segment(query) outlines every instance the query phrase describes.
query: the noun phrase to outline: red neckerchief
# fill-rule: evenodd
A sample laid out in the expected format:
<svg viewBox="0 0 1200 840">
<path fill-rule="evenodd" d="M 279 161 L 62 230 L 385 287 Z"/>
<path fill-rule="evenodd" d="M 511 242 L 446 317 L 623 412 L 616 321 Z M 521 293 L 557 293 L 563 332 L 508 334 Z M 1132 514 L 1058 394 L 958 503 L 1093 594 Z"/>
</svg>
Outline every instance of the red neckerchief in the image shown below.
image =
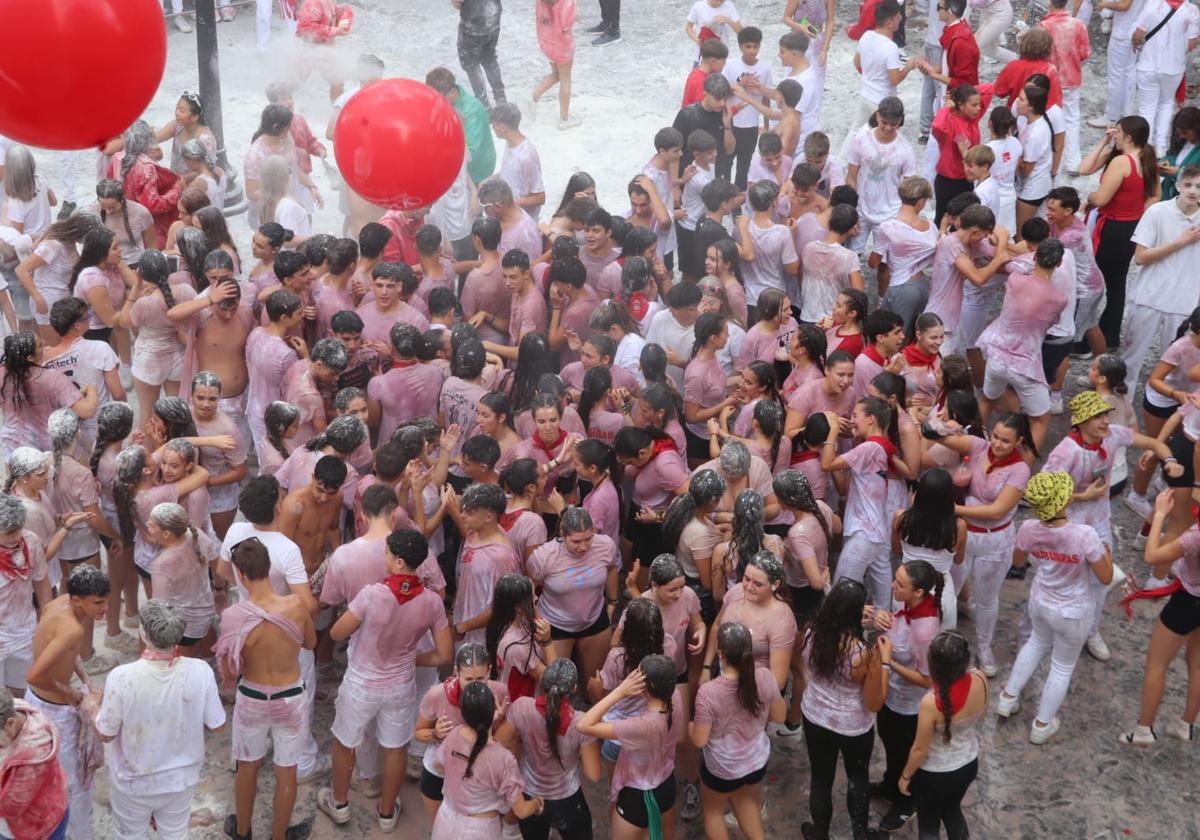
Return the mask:
<svg viewBox="0 0 1200 840">
<path fill-rule="evenodd" d="M 392 360 L 392 369 L 405 368 L 411 367 L 417 365 L 419 360 L 414 358 L 409 360 Z"/>
<path fill-rule="evenodd" d="M 463 690 L 460 682 L 456 677 L 452 677 L 443 682 L 443 688 L 448 702 L 455 708 L 459 707 Z"/>
<path fill-rule="evenodd" d="M 511 512 L 506 512 L 500 516 L 498 522 L 502 529 L 506 532 L 510 531 L 522 515 L 527 512 L 532 512 L 528 509 L 519 509 Z"/>
<path fill-rule="evenodd" d="M 142 651 L 139 658 L 143 660 L 154 661 L 167 661 L 169 666 L 174 664 L 175 661 L 180 657 L 178 644 L 172 648 L 171 653 L 164 653 L 152 650 L 148 647 Z"/>
<path fill-rule="evenodd" d="M 937 617 L 938 613 L 937 603 L 932 596 L 927 596 L 919 603 L 913 607 L 905 607 L 895 613 L 895 617 L 903 617 L 907 623 L 911 624 L 913 620 L 922 618 Z"/>
<path fill-rule="evenodd" d="M 1094 444 L 1090 444 L 1085 442 L 1080 432 L 1076 429 L 1071 432 L 1068 437 L 1078 445 L 1079 447 L 1088 451 L 1097 452 L 1101 460 L 1107 460 L 1108 456 L 1102 442 Z"/>
<path fill-rule="evenodd" d="M 515 667 L 510 669 L 506 683 L 509 693 L 509 701 L 514 701 L 522 697 L 532 697 L 536 694 L 537 680 Z M 497 670 L 502 671 L 505 663 L 497 656 Z"/>
<path fill-rule="evenodd" d="M 560 714 L 557 732 L 558 736 L 564 736 L 569 731 L 571 719 L 573 715 L 574 710 L 568 698 L 564 697 L 560 702 L 559 714 Z M 543 695 L 535 699 L 535 707 L 542 716 L 546 717 L 548 709 L 547 697 Z"/>
<path fill-rule="evenodd" d="M 792 454 L 790 465 L 794 465 L 817 459 L 820 454 L 818 450 L 810 449 L 795 451 Z"/>
<path fill-rule="evenodd" d="M 1018 450 L 1014 449 L 1009 455 L 997 460 L 993 455 L 991 448 L 989 447 L 987 454 L 988 465 L 984 473 L 990 475 L 996 469 L 1006 467 L 1017 463 L 1022 460 L 1021 456 Z"/>
<path fill-rule="evenodd" d="M 668 451 L 678 452 L 678 447 L 670 437 L 658 439 L 653 439 L 651 447 L 651 462 L 661 454 Z"/>
<path fill-rule="evenodd" d="M 939 353 L 927 354 L 920 350 L 919 346 L 915 343 L 905 346 L 902 350 L 903 355 L 908 365 L 912 367 L 926 367 L 932 370 L 935 366 L 936 362 L 939 357 Z"/>
<path fill-rule="evenodd" d="M 886 437 L 878 435 L 873 435 L 866 438 L 866 442 L 873 442 L 878 444 L 884 448 L 889 463 L 897 452 L 896 446 Z"/>
<path fill-rule="evenodd" d="M 384 580 L 385 585 L 389 588 L 399 604 L 403 605 L 422 593 L 425 589 L 416 575 L 397 574 L 391 575 Z"/>
<path fill-rule="evenodd" d="M 645 316 L 649 309 L 649 300 L 645 295 L 639 292 L 635 292 L 629 296 L 627 303 L 627 307 L 630 314 L 635 320 L 640 322 Z"/>
<path fill-rule="evenodd" d="M 23 536 L 19 545 L 13 548 L 0 548 L 0 574 L 11 579 L 28 580 L 30 572 L 30 562 L 28 546 Z"/>
<path fill-rule="evenodd" d="M 534 447 L 543 451 L 546 455 L 548 460 L 553 460 L 557 452 L 565 441 L 568 433 L 560 427 L 559 436 L 552 444 L 546 444 L 541 437 L 539 433 L 535 431 L 531 439 Z"/>
<path fill-rule="evenodd" d="M 882 367 L 886 365 L 886 361 L 880 354 L 873 343 L 870 345 L 865 347 L 862 352 L 862 355 L 875 362 Z"/>
<path fill-rule="evenodd" d="M 972 673 L 967 673 L 952 684 L 949 689 L 951 708 L 951 714 L 957 714 L 965 705 L 969 697 L 972 681 Z M 940 690 L 935 686 L 934 696 L 935 700 L 935 705 L 938 711 L 944 711 Z"/>
</svg>

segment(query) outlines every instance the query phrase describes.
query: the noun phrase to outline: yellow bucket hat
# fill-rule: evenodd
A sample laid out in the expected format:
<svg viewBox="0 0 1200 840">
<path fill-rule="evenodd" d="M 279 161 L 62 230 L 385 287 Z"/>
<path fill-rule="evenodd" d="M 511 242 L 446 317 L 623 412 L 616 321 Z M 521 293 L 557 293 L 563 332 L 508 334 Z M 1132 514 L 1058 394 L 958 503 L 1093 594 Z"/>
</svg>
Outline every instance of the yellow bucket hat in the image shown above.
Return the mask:
<svg viewBox="0 0 1200 840">
<path fill-rule="evenodd" d="M 1114 409 L 1103 398 L 1099 393 L 1093 390 L 1079 393 L 1069 401 L 1068 406 L 1071 413 L 1071 425 L 1076 426 L 1102 414 L 1108 413 Z"/>
<path fill-rule="evenodd" d="M 1038 519 L 1044 522 L 1051 520 L 1058 516 L 1070 501 L 1075 489 L 1073 480 L 1067 472 L 1040 472 L 1031 477 L 1026 487 L 1024 498 L 1030 505 Z"/>
</svg>

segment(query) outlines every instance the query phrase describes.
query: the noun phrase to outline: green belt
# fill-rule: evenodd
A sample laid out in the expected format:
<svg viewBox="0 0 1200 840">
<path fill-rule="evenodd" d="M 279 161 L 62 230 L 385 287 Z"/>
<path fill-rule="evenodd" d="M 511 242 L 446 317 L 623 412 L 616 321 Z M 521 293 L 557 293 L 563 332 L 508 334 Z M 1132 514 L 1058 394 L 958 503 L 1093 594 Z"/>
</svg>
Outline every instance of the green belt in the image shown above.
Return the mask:
<svg viewBox="0 0 1200 840">
<path fill-rule="evenodd" d="M 253 690 L 240 682 L 237 687 L 238 692 L 253 699 L 262 700 L 271 700 L 282 699 L 295 696 L 302 694 L 305 690 L 303 685 L 294 686 L 290 688 L 269 695 L 254 689 Z"/>
</svg>

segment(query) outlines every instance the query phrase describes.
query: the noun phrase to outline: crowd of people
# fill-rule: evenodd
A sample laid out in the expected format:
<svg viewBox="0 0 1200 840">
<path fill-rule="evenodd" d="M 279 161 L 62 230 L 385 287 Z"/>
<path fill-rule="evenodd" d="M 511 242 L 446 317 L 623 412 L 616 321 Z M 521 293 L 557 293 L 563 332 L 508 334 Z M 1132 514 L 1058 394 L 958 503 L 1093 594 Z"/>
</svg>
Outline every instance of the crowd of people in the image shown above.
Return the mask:
<svg viewBox="0 0 1200 840">
<path fill-rule="evenodd" d="M 0 450 L 7 478 L 0 499 L 0 838 L 92 838 L 93 779 L 106 764 L 113 830 L 124 837 L 186 837 L 209 733 L 230 723 L 236 776 L 224 833 L 249 839 L 256 807 L 268 809 L 272 840 L 301 840 L 313 826 L 291 823 L 299 786 L 311 783 L 325 837 L 351 822 L 350 789 L 375 802 L 379 830 L 413 829 L 399 792 L 415 781 L 436 839 L 593 837 L 585 784 L 607 783 L 612 837 L 765 837 L 763 786 L 774 743 L 802 737 L 811 773 L 803 838 L 829 838 L 839 755 L 855 840 L 918 824 L 920 838 L 969 836 L 962 802 L 979 769 L 979 725 L 989 713 L 1012 718 L 1038 665 L 1051 660 L 1028 730 L 1033 745 L 1072 731 L 1067 693 L 1080 654 L 1110 660 L 1102 630 L 1118 599 L 1167 598 L 1148 644 L 1140 712 L 1121 744 L 1200 739 L 1200 538 L 1193 492 L 1200 466 L 1200 283 L 1188 267 L 1200 254 L 1200 110 L 1175 101 L 1200 24 L 1196 6 L 1175 0 L 1101 0 L 1095 10 L 1111 17 L 1102 139 L 1082 150 L 1080 93 L 1090 51 L 1091 2 L 1030 4 L 1013 53 L 1002 45 L 1014 13 L 1009 0 L 983 2 L 973 28 L 965 0 L 928 0 L 920 55 L 903 37 L 913 15 L 892 0 L 867 0 L 854 26 L 837 28 L 834 0 L 787 0 L 776 67 L 761 53 L 764 37 L 728 0 L 697 0 L 683 28 L 698 47 L 676 117 L 645 142 L 648 160 L 606 209 L 587 171 L 549 192 L 520 106 L 506 99 L 495 52 L 500 3 L 463 1 L 458 47 L 473 93 L 445 66 L 424 77 L 463 118 L 468 156 L 447 195 L 420 211 L 377 209 L 340 187 L 341 231 L 313 229 L 323 197 L 311 173 L 329 148 L 296 110 L 291 85 L 273 84 L 241 163 L 253 246 L 243 254 L 223 210 L 227 181 L 200 96 L 184 92 L 161 129 L 140 120 L 100 151 L 94 204 L 62 207 L 28 148 L 9 143 L 2 160 Z M 538 0 L 539 40 L 552 66 L 532 100 L 559 84 L 559 128 L 570 128 L 573 0 Z M 856 40 L 857 116 L 840 146 L 821 127 L 831 42 Z M 299 7 L 300 36 L 329 41 L 350 29 L 347 8 L 310 0 Z M 1112 533 L 1112 499 L 1144 517 L 1144 578 Z M 1171 660 L 1186 646 L 1188 705 L 1156 727 Z M 996 638 L 1006 580 L 1029 593 L 1016 638 Z M 379 58 L 363 56 L 356 85 L 330 79 L 334 110 L 385 72 Z M 915 144 L 897 90 L 915 72 L 923 89 Z M 619 41 L 619 3 L 603 2 L 598 45 Z M 311 727 L 316 703 L 333 702 L 333 724 L 323 749 Z M 259 771 L 269 753 L 274 798 L 257 802 Z M 876 734 L 887 763 L 881 779 L 869 780 Z M 1091 359 L 1085 375 L 1068 377 L 1070 358 Z M 1071 431 L 1049 435 L 1056 414 Z"/>
</svg>

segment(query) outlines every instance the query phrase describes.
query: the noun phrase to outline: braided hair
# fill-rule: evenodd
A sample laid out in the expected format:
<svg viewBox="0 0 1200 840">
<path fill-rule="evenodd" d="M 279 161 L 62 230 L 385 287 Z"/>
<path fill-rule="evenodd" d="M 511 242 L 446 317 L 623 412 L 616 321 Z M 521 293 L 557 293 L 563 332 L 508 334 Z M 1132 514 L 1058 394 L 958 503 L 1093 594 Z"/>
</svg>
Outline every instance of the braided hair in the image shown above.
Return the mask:
<svg viewBox="0 0 1200 840">
<path fill-rule="evenodd" d="M 551 753 L 565 770 L 558 748 L 558 730 L 560 723 L 560 714 L 563 701 L 573 695 L 577 687 L 578 672 L 570 658 L 560 658 L 549 664 L 543 672 L 540 682 L 540 686 L 546 699 L 546 721 L 548 745 Z"/>
<path fill-rule="evenodd" d="M 165 256 L 161 251 L 150 249 L 143 252 L 137 270 L 143 280 L 154 285 L 161 292 L 168 310 L 176 305 L 168 280 L 170 273 L 170 267 Z"/>
<path fill-rule="evenodd" d="M 267 442 L 279 453 L 282 458 L 286 459 L 290 454 L 284 442 L 284 436 L 288 429 L 299 420 L 300 410 L 295 406 L 282 400 L 275 400 L 267 408 L 264 415 L 264 421 Z"/>
<path fill-rule="evenodd" d="M 942 595 L 945 583 L 945 576 L 927 561 L 923 560 L 909 560 L 901 564 L 907 573 L 914 588 L 922 590 L 928 595 L 932 597 L 937 608 L 939 622 L 943 620 L 942 601 Z"/>
<path fill-rule="evenodd" d="M 943 739 L 945 743 L 950 743 L 952 720 L 954 714 L 950 691 L 952 685 L 966 675 L 970 664 L 970 650 L 966 638 L 958 631 L 948 630 L 940 633 L 930 644 L 927 656 L 930 678 L 941 704 L 944 718 L 944 726 Z"/>
<path fill-rule="evenodd" d="M 34 372 L 39 366 L 36 361 L 37 343 L 35 332 L 23 331 L 4 337 L 3 354 L 0 358 L 0 364 L 4 369 L 3 378 L 0 382 L 0 399 L 11 399 L 15 412 L 20 413 L 23 405 L 32 405 L 34 401 L 30 392 L 30 380 Z"/>
<path fill-rule="evenodd" d="M 487 745 L 495 714 L 495 698 L 486 682 L 473 682 L 464 687 L 460 701 L 460 709 L 465 725 L 472 729 L 476 736 L 469 755 L 463 778 L 471 778 L 473 774 L 473 766 L 479 755 Z"/>
<path fill-rule="evenodd" d="M 777 499 L 785 508 L 813 515 L 820 525 L 828 547 L 832 542 L 832 535 L 830 527 L 815 498 L 806 477 L 800 470 L 787 469 L 773 479 L 772 488 Z"/>
<path fill-rule="evenodd" d="M 63 454 L 71 452 L 75 447 L 78 437 L 80 422 L 78 415 L 69 408 L 55 410 L 48 418 L 47 426 L 51 439 L 54 465 L 56 469 L 61 467 Z"/>
<path fill-rule="evenodd" d="M 100 462 L 105 452 L 111 445 L 121 443 L 128 437 L 133 428 L 134 416 L 132 409 L 127 402 L 111 401 L 100 407 L 97 417 L 98 434 L 90 461 L 90 468 L 93 475 L 97 475 Z"/>
</svg>

